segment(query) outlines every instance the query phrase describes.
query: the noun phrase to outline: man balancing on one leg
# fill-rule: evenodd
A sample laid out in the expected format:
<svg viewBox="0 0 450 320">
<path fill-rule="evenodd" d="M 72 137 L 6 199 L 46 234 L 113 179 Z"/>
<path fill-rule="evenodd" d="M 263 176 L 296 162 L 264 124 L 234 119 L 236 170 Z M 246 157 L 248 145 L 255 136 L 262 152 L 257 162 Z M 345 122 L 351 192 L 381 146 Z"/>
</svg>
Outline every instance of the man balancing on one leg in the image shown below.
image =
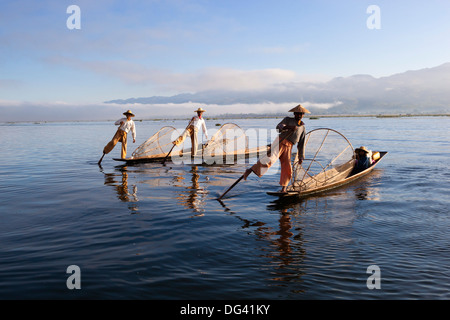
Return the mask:
<svg viewBox="0 0 450 320">
<path fill-rule="evenodd" d="M 299 105 L 288 111 L 294 113 L 294 117 L 286 117 L 276 127 L 280 134 L 271 146 L 270 155 L 266 156 L 261 159 L 244 173 L 244 178 L 245 180 L 252 171 L 259 177 L 264 175 L 277 159 L 280 159 L 281 169 L 280 182 L 281 188 L 282 186 L 281 192 L 287 192 L 287 187 L 291 179 L 292 175 L 291 157 L 293 144 L 297 144 L 298 158 L 299 164 L 303 163 L 304 156 L 305 134 L 305 126 L 302 120 L 304 113 L 311 113 L 305 108 Z"/>
<path fill-rule="evenodd" d="M 206 110 L 199 108 L 194 112 L 197 112 L 197 116 L 194 116 L 190 121 L 186 129 L 181 136 L 176 139 L 173 143 L 175 145 L 179 145 L 185 140 L 188 135 L 191 137 L 191 143 L 192 147 L 191 156 L 195 156 L 197 154 L 198 144 L 198 133 L 199 129 L 202 129 L 205 136 L 208 141 L 207 129 L 205 122 L 202 115 Z"/>
<path fill-rule="evenodd" d="M 127 118 L 122 118 L 116 121 L 114 125 L 119 125 L 118 129 L 112 140 L 104 147 L 103 154 L 101 158 L 98 163 L 100 165 L 102 160 L 105 155 L 112 151 L 115 146 L 118 142 L 122 142 L 121 157 L 122 159 L 126 158 L 127 148 L 127 132 L 132 131 L 133 143 L 135 143 L 136 135 L 135 123 L 131 118 L 135 116 L 130 110 L 123 113 Z"/>
</svg>

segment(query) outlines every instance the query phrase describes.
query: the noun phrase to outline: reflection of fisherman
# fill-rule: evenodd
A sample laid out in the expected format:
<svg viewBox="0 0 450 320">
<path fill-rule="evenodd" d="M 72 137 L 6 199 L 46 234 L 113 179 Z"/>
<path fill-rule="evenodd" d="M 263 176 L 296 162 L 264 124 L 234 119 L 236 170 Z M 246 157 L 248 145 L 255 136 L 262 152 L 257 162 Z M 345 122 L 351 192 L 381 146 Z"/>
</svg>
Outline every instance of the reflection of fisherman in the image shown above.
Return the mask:
<svg viewBox="0 0 450 320">
<path fill-rule="evenodd" d="M 122 201 L 128 203 L 128 207 L 132 214 L 138 213 L 139 209 L 138 204 L 139 200 L 137 194 L 137 186 L 134 184 L 129 187 L 128 182 L 128 174 L 125 166 L 121 170 L 121 183 L 116 179 L 117 175 L 116 173 L 105 173 L 105 185 L 109 185 L 114 187 L 117 193 L 117 197 Z M 131 191 L 129 190 L 131 187 Z"/>
<path fill-rule="evenodd" d="M 207 140 L 208 138 L 207 131 L 205 121 L 202 116 L 202 115 L 205 110 L 199 107 L 195 112 L 197 112 L 197 116 L 195 116 L 191 119 L 189 124 L 187 128 L 180 137 L 173 142 L 173 144 L 178 145 L 184 141 L 188 135 L 191 137 L 192 150 L 191 155 L 194 156 L 197 154 L 198 144 L 198 133 L 199 129 L 202 129 L 205 136 Z"/>
<path fill-rule="evenodd" d="M 259 177 L 265 174 L 272 165 L 279 159 L 281 165 L 280 184 L 282 187 L 281 192 L 285 192 L 292 176 L 291 156 L 293 144 L 297 144 L 299 165 L 303 162 L 304 157 L 305 131 L 304 123 L 301 121 L 304 114 L 310 112 L 305 108 L 299 105 L 288 111 L 290 112 L 294 112 L 294 118 L 290 117 L 284 118 L 276 127 L 280 134 L 272 145 L 271 148 L 270 155 L 261 159 L 255 164 L 251 168 L 247 169 L 244 175 L 245 180 L 252 171 Z"/>
<path fill-rule="evenodd" d="M 203 201 L 200 196 L 199 194 L 201 194 L 203 190 L 200 187 L 199 181 L 200 175 L 198 172 L 198 168 L 197 166 L 193 166 L 191 171 L 192 175 L 192 180 L 191 178 L 192 186 L 188 187 L 189 190 L 190 188 L 189 194 L 186 199 L 187 206 L 192 209 L 196 212 L 201 214 L 203 210 L 201 210 L 200 205 L 201 205 Z"/>
<path fill-rule="evenodd" d="M 121 184 L 115 179 L 117 175 L 114 173 L 105 173 L 105 184 L 108 185 L 114 186 L 117 192 L 117 196 L 121 201 L 126 202 L 138 202 L 137 191 L 137 186 L 132 184 L 132 192 L 129 191 L 128 180 L 128 174 L 125 168 L 121 172 Z"/>
<path fill-rule="evenodd" d="M 182 205 L 194 211 L 194 215 L 190 217 L 198 217 L 203 216 L 205 211 L 204 207 L 207 194 L 206 188 L 201 185 L 199 181 L 200 175 L 197 166 L 192 166 L 190 172 L 192 175 L 191 181 L 191 185 L 186 185 L 185 188 L 182 184 L 174 186 L 182 187 L 184 191 L 180 192 L 176 198 L 177 198 Z M 185 179 L 184 175 L 177 177 L 178 182 L 183 182 Z"/>
</svg>

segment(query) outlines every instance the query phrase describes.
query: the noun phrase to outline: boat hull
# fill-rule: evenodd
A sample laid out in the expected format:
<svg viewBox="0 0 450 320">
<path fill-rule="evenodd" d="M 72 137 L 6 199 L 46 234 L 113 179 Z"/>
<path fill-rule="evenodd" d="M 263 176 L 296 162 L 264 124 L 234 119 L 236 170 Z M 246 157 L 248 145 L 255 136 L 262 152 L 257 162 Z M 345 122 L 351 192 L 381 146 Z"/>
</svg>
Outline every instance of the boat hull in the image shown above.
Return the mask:
<svg viewBox="0 0 450 320">
<path fill-rule="evenodd" d="M 338 188 L 356 180 L 371 173 L 384 156 L 389 152 L 380 152 L 380 158 L 373 164 L 368 168 L 358 173 L 350 175 L 344 179 L 327 185 L 302 191 L 302 192 L 293 191 L 289 191 L 285 193 L 279 192 L 267 192 L 268 195 L 280 197 L 305 197 L 316 194 L 325 192 L 334 189 Z"/>
</svg>

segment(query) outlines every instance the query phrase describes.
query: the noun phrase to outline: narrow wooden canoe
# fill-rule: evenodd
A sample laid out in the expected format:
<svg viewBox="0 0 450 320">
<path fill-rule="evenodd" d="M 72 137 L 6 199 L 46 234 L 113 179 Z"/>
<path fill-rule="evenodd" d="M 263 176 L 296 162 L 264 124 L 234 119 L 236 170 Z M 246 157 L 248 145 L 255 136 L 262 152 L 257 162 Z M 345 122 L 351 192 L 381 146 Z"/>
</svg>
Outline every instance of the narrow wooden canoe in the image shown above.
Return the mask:
<svg viewBox="0 0 450 320">
<path fill-rule="evenodd" d="M 356 180 L 372 172 L 375 167 L 388 152 L 382 151 L 384 152 L 380 152 L 380 158 L 368 168 L 358 173 L 352 173 L 343 179 L 318 187 L 307 189 L 300 192 L 292 190 L 285 193 L 279 192 L 267 192 L 268 195 L 280 197 L 294 197 L 292 196 L 300 197 L 304 197 L 323 192 L 340 187 L 351 182 Z"/>
</svg>

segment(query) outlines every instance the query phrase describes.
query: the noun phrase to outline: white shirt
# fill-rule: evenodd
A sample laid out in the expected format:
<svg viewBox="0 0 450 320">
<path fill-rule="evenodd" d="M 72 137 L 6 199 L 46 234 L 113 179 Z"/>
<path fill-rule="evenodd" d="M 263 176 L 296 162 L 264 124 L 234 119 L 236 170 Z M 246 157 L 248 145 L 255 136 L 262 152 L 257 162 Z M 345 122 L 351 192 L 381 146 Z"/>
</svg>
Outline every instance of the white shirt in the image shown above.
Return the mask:
<svg viewBox="0 0 450 320">
<path fill-rule="evenodd" d="M 193 118 L 192 125 L 198 129 L 198 130 L 202 129 L 204 134 L 207 140 L 208 138 L 207 130 L 205 122 L 203 118 L 200 119 L 198 116 L 194 116 Z"/>
<path fill-rule="evenodd" d="M 119 129 L 125 131 L 127 134 L 130 130 L 132 132 L 132 136 L 134 140 L 136 137 L 136 132 L 135 125 L 133 120 L 127 120 L 127 118 L 121 118 L 115 122 L 115 126 L 116 125 L 120 125 L 120 126 Z M 124 121 L 122 122 L 124 122 L 121 126 L 120 124 L 120 122 Z"/>
</svg>

